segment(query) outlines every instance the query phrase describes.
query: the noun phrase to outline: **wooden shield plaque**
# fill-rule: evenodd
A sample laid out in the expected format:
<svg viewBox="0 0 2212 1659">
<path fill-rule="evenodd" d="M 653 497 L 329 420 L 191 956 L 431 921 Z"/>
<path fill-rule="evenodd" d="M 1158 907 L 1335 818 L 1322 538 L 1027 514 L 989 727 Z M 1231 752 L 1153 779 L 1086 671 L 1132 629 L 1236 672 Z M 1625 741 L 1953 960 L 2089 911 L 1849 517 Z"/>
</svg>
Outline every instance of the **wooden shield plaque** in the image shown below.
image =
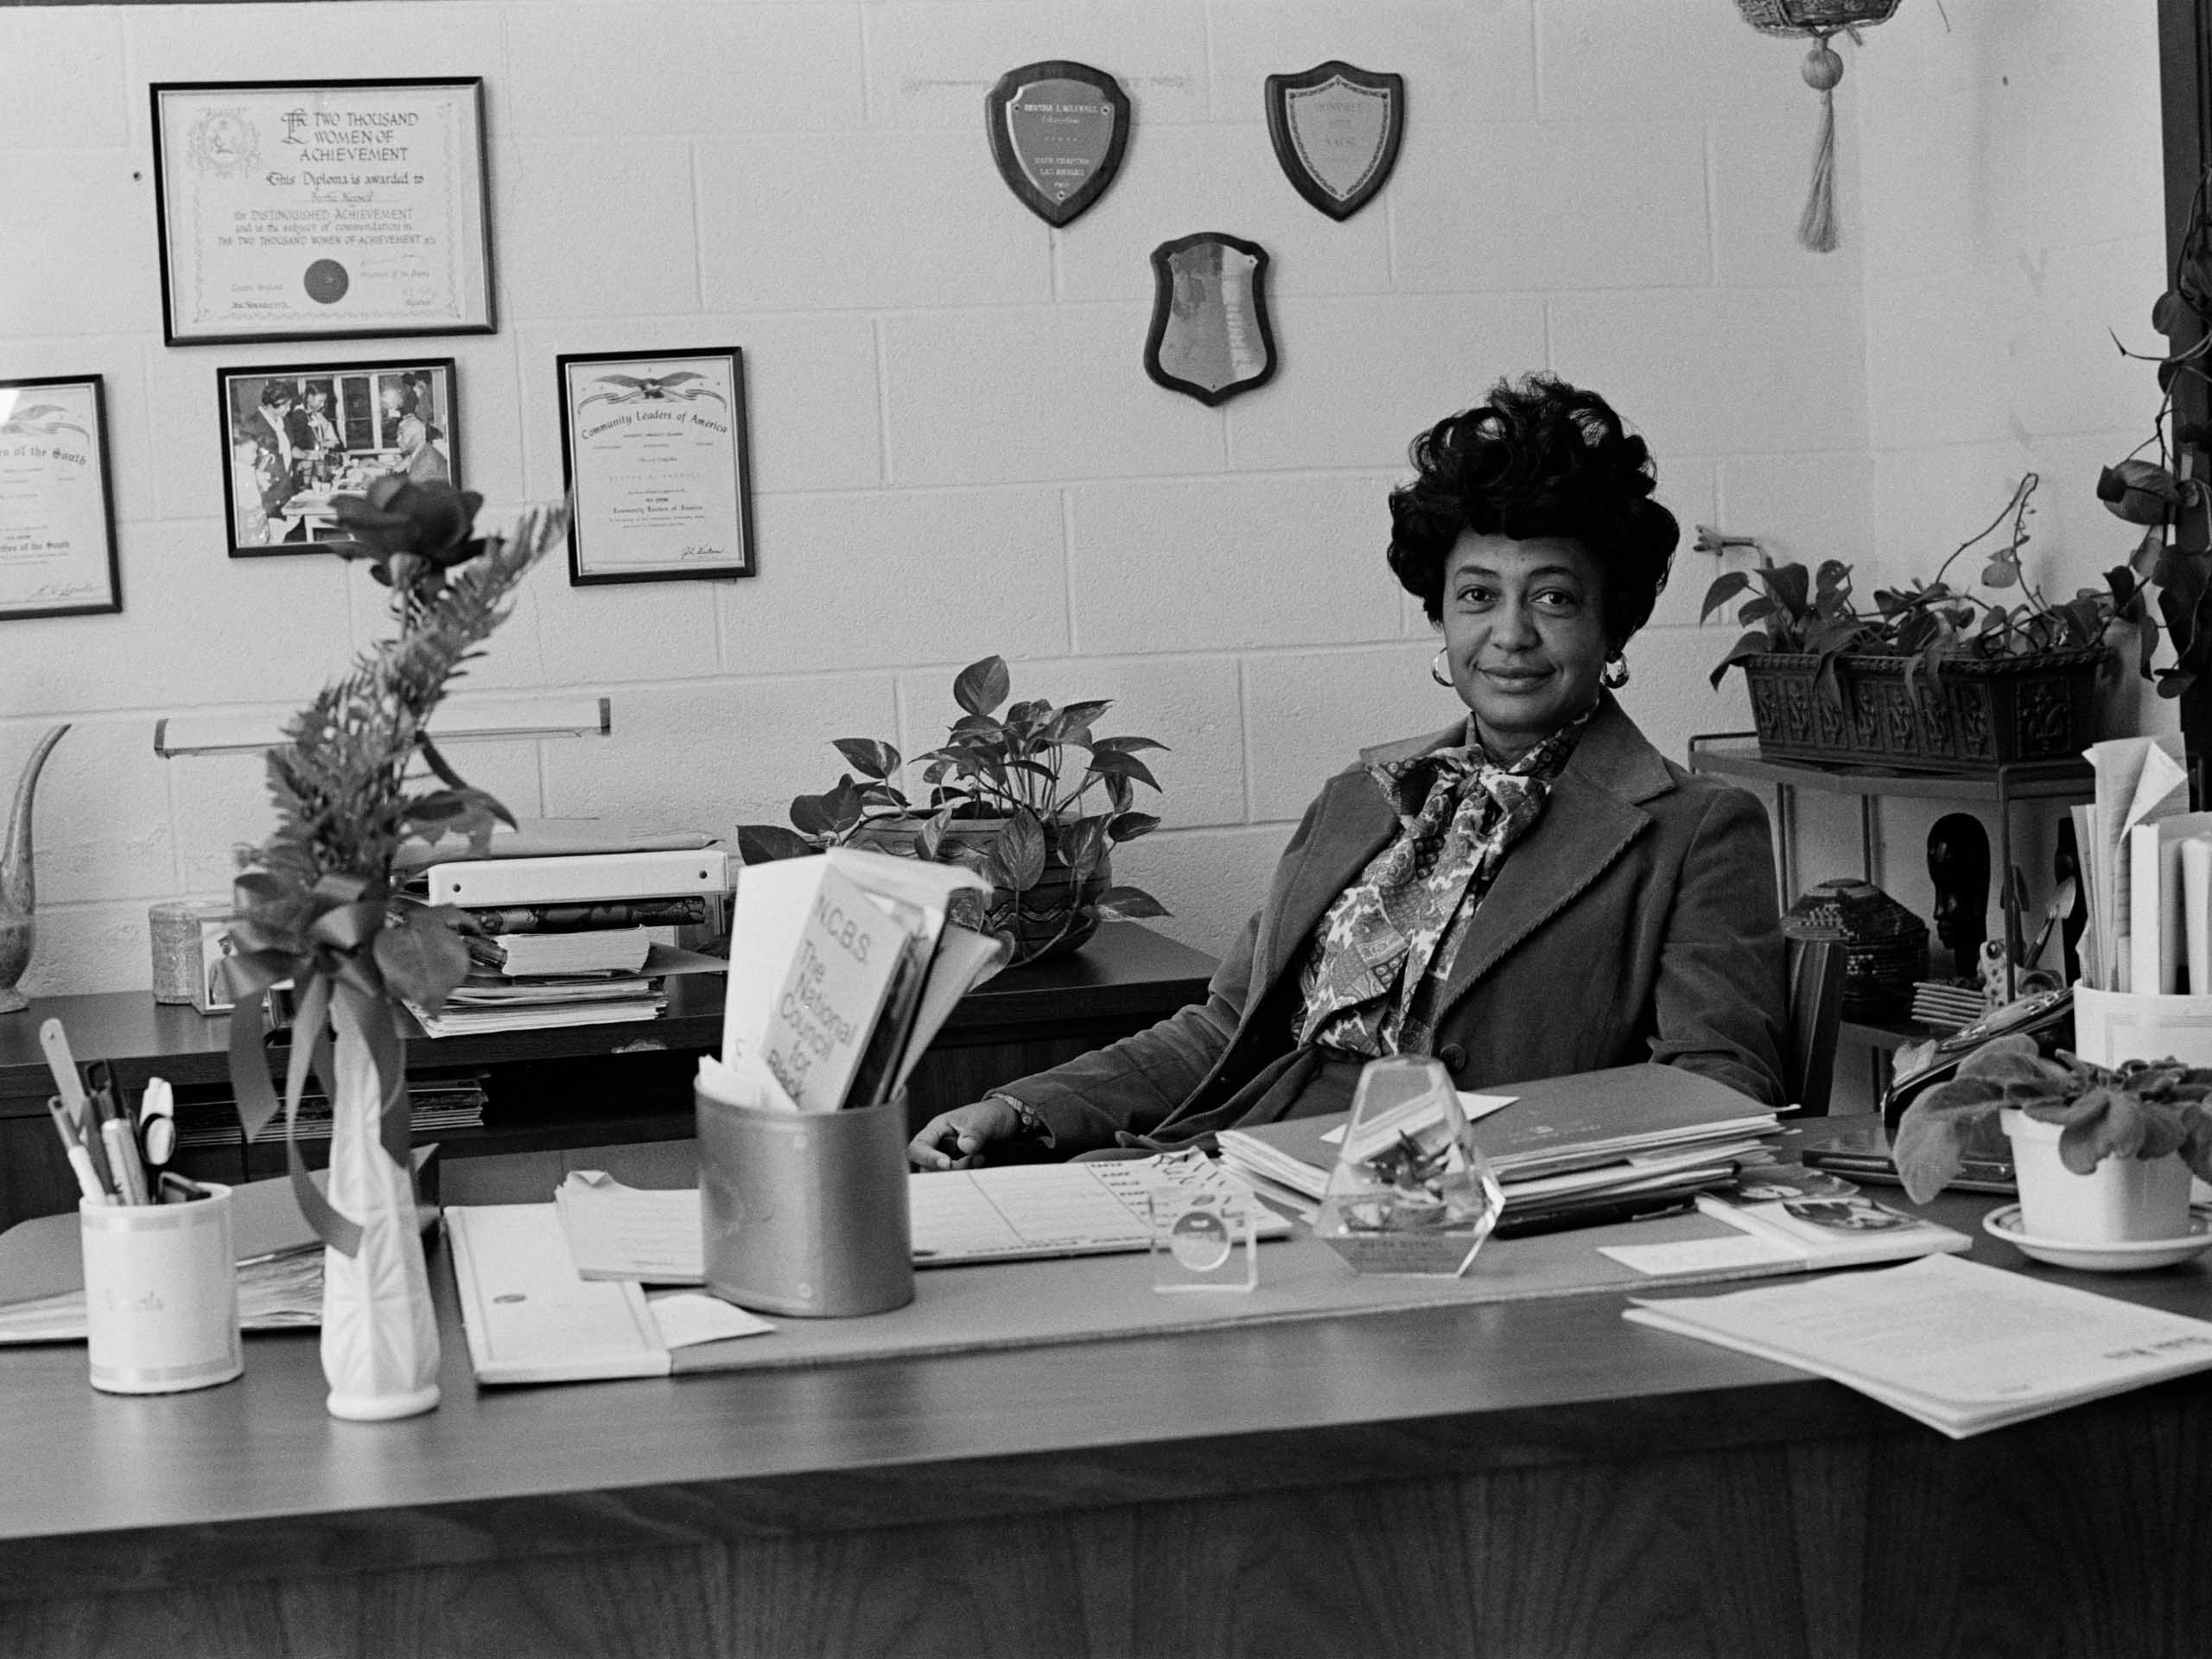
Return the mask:
<svg viewBox="0 0 2212 1659">
<path fill-rule="evenodd" d="M 1275 354 L 1266 302 L 1265 276 L 1269 256 L 1258 245 L 1225 233 L 1201 232 L 1163 243 L 1151 255 L 1155 277 L 1155 301 L 1145 353 L 1146 371 L 1157 384 L 1213 406 L 1267 381 L 1275 371 Z"/>
<path fill-rule="evenodd" d="M 1127 145 L 1130 105 L 1116 79 L 1102 71 L 1072 61 L 1047 60 L 1007 72 L 986 95 L 987 123 L 996 167 L 1018 200 L 1054 227 L 1070 223 L 1100 199 L 1116 173 Z"/>
<path fill-rule="evenodd" d="M 1265 82 L 1268 124 L 1277 158 L 1293 185 L 1309 203 L 1336 220 L 1348 219 L 1377 194 L 1394 168 L 1402 135 L 1405 95 L 1402 75 L 1370 73 L 1339 60 L 1331 60 L 1298 75 L 1269 75 Z"/>
</svg>

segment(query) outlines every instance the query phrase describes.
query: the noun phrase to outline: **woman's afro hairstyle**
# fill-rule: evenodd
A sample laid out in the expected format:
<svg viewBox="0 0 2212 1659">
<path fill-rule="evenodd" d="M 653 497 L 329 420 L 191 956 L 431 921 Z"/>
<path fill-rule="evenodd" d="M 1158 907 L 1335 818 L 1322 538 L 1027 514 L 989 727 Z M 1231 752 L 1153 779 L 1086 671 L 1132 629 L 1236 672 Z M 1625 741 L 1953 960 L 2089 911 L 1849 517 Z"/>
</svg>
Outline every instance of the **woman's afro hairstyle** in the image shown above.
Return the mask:
<svg viewBox="0 0 2212 1659">
<path fill-rule="evenodd" d="M 1605 573 L 1601 616 L 1608 642 L 1617 650 L 1645 623 L 1665 582 L 1681 531 L 1673 513 L 1651 499 L 1656 472 L 1643 439 L 1629 433 L 1605 399 L 1544 373 L 1531 373 L 1517 383 L 1501 378 L 1482 406 L 1448 416 L 1414 440 L 1409 454 L 1417 475 L 1389 498 L 1393 526 L 1388 561 L 1403 587 L 1421 599 L 1431 623 L 1440 623 L 1445 563 L 1462 533 L 1497 534 L 1516 540 L 1550 537 L 1573 540 L 1597 561 Z"/>
</svg>

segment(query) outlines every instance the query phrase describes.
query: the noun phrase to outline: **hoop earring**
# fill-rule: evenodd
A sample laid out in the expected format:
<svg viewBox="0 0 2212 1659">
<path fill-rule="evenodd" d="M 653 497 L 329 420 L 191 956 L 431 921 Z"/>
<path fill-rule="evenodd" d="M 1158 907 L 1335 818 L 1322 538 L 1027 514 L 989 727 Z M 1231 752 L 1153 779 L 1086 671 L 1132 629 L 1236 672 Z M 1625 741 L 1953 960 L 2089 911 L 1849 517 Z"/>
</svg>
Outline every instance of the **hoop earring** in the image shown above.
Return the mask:
<svg viewBox="0 0 2212 1659">
<path fill-rule="evenodd" d="M 1446 689 L 1452 689 L 1454 683 L 1444 671 L 1442 666 L 1447 657 L 1448 647 L 1440 647 L 1430 664 L 1429 671 L 1432 679 L 1439 685 Z"/>
<path fill-rule="evenodd" d="M 1609 690 L 1617 690 L 1625 686 L 1630 680 L 1630 671 L 1624 653 L 1615 652 L 1605 663 L 1599 677 L 1601 685 Z"/>
</svg>

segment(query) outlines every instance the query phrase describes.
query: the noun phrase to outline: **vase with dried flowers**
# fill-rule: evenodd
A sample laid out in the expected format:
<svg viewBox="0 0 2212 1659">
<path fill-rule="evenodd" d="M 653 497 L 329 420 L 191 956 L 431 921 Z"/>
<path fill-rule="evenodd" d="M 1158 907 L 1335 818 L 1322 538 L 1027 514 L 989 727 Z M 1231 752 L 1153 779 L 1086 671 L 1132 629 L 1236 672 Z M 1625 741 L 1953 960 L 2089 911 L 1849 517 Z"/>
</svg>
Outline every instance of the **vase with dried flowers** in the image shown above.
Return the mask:
<svg viewBox="0 0 2212 1659">
<path fill-rule="evenodd" d="M 321 1351 L 332 1414 L 361 1421 L 412 1415 L 438 1403 L 438 1349 L 409 1161 L 410 1119 L 397 1005 L 402 999 L 435 1011 L 468 972 L 459 911 L 417 904 L 402 895 L 395 861 L 404 844 L 460 836 L 480 849 L 506 811 L 489 795 L 464 783 L 429 737 L 429 717 L 508 611 L 518 583 L 565 533 L 564 509 L 531 512 L 508 537 L 474 537 L 476 493 L 391 476 L 334 504 L 344 538 L 331 550 L 367 563 L 390 590 L 397 632 L 368 648 L 286 727 L 286 744 L 267 753 L 267 778 L 278 824 L 234 882 L 233 954 L 224 966 L 233 998 L 229 1069 L 249 1139 L 283 1111 L 290 1181 L 303 1212 L 326 1246 Z M 309 1071 L 320 1076 L 334 1112 L 327 1197 L 311 1183 L 291 1131 Z M 266 993 L 289 979 L 296 1007 L 282 1107 L 272 1087 L 264 1043 Z"/>
</svg>

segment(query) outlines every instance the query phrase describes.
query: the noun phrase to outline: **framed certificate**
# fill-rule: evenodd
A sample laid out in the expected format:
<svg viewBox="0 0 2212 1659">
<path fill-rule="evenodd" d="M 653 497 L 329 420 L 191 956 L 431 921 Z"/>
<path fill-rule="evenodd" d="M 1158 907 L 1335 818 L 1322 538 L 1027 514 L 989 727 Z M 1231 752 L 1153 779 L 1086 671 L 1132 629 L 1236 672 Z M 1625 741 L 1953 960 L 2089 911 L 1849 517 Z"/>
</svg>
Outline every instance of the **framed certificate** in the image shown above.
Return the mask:
<svg viewBox="0 0 2212 1659">
<path fill-rule="evenodd" d="M 94 375 L 0 381 L 0 620 L 120 612 L 122 607 L 101 376 Z"/>
<path fill-rule="evenodd" d="M 333 502 L 337 495 L 361 495 L 377 477 L 392 474 L 413 481 L 462 485 L 454 360 L 448 358 L 219 369 L 217 384 L 229 554 L 233 557 L 315 553 L 320 544 L 341 538 Z"/>
<path fill-rule="evenodd" d="M 495 331 L 481 78 L 408 80 L 154 84 L 151 87 L 156 214 L 168 345 L 486 333 Z"/>
<path fill-rule="evenodd" d="M 742 350 L 728 347 L 666 353 L 558 355 L 565 483 L 570 498 L 569 551 L 571 584 L 752 576 L 754 571 Z"/>
</svg>

